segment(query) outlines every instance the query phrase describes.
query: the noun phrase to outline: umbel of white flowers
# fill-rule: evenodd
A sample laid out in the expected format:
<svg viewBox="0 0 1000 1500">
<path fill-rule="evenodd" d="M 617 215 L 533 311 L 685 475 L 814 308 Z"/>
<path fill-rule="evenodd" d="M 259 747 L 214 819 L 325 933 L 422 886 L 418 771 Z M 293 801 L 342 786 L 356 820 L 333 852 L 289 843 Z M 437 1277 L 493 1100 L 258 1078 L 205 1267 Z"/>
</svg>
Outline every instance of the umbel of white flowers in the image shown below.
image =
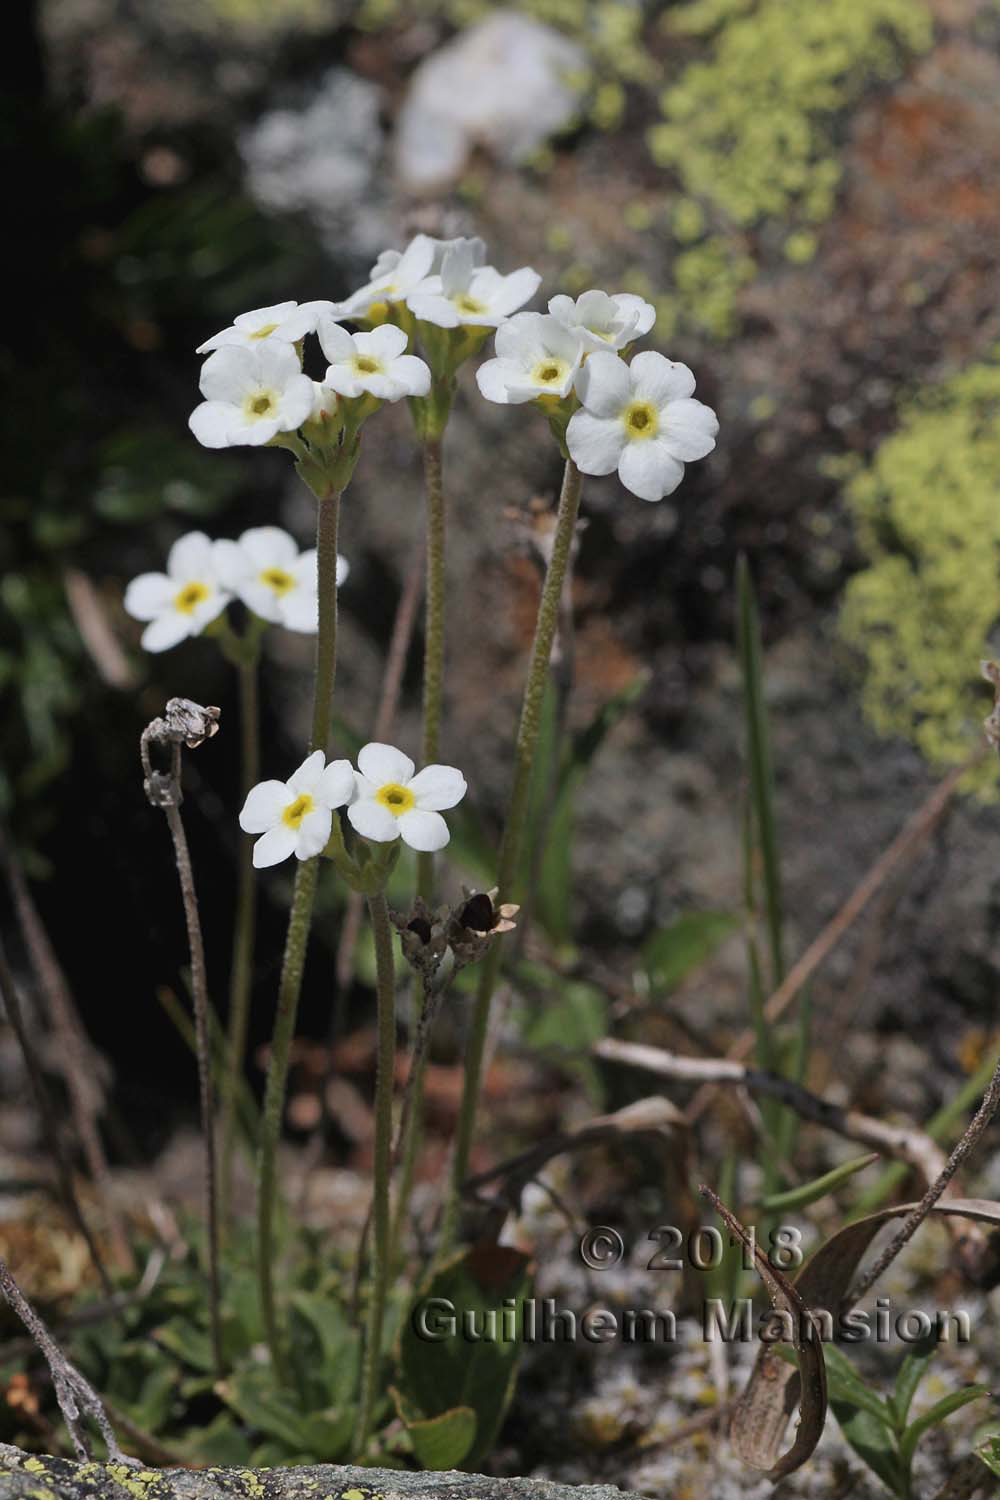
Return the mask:
<svg viewBox="0 0 1000 1500">
<path fill-rule="evenodd" d="M 462 773 L 451 766 L 431 765 L 416 774 L 414 761 L 392 746 L 372 741 L 359 752 L 357 772 L 346 759 L 326 763 L 322 750 L 312 753 L 285 783 L 270 779 L 251 788 L 238 819 L 244 832 L 260 835 L 253 848 L 253 864 L 260 869 L 278 863 L 294 854 L 301 861 L 320 854 L 330 838 L 334 811 L 344 806 L 354 831 L 373 842 L 388 843 L 399 839 L 420 852 L 434 852 L 446 846 L 451 836 L 441 812 L 459 804 L 468 788 Z"/>
<path fill-rule="evenodd" d="M 144 650 L 162 652 L 187 638 L 201 634 L 236 597 L 259 619 L 297 632 L 315 634 L 318 628 L 318 577 L 316 548 L 300 552 L 294 538 L 279 527 L 267 526 L 245 530 L 237 541 L 211 540 L 201 531 L 182 536 L 169 551 L 165 573 L 153 572 L 140 575 L 128 585 L 123 604 L 128 614 L 148 624 L 140 640 Z M 344 583 L 350 568 L 345 558 L 338 556 L 336 584 Z"/>
</svg>

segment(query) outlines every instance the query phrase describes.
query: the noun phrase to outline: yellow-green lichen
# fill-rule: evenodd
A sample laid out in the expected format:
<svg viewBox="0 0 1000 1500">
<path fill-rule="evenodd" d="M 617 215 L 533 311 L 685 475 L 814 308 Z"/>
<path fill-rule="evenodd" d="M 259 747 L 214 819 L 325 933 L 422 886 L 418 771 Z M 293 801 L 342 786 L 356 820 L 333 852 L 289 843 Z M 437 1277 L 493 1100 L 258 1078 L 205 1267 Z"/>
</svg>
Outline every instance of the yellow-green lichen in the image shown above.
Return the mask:
<svg viewBox="0 0 1000 1500">
<path fill-rule="evenodd" d="M 29 1458 L 24 1461 L 22 1466 L 25 1471 L 32 1473 L 43 1474 L 47 1472 L 46 1467 L 42 1461 L 36 1458 Z"/>
<path fill-rule="evenodd" d="M 855 514 L 868 566 L 848 583 L 841 619 L 842 635 L 863 655 L 863 706 L 878 731 L 908 737 L 935 767 L 960 764 L 981 741 L 981 723 L 991 705 L 978 673 L 982 656 L 995 653 L 1000 605 L 1000 362 L 975 366 L 922 396 L 903 411 L 897 431 L 882 443 L 872 464 L 848 483 L 846 494 Z M 976 788 L 985 796 L 997 797 L 995 766 L 991 764 L 976 776 Z"/>
</svg>

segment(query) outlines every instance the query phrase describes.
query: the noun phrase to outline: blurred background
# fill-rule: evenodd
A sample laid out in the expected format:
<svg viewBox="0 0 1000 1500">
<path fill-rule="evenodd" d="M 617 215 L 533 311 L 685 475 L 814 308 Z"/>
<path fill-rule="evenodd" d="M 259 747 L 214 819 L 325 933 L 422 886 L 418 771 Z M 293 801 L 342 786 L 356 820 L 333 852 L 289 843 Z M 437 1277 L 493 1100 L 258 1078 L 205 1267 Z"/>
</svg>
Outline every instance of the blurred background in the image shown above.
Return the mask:
<svg viewBox="0 0 1000 1500">
<path fill-rule="evenodd" d="M 239 804 L 235 681 L 208 640 L 147 658 L 121 602 L 129 578 L 162 565 L 172 539 L 195 527 L 223 537 L 273 520 L 309 544 L 313 505 L 281 452 L 200 450 L 185 423 L 198 398 L 196 346 L 242 311 L 284 299 L 340 298 L 362 282 L 377 253 L 417 232 L 483 235 L 500 270 L 535 265 L 546 295 L 596 286 L 642 293 L 657 305 L 652 346 L 691 365 L 723 424 L 718 449 L 667 502 L 649 507 L 608 480 L 589 480 L 573 596 L 576 728 L 635 687 L 578 793 L 568 920 L 552 940 L 571 970 L 629 976 L 641 945 L 684 913 L 740 910 L 743 750 L 734 633 L 733 566 L 747 552 L 762 604 L 791 953 L 816 934 L 945 769 L 972 751 L 990 700 L 976 674 L 998 617 L 1000 236 L 1000 8 L 973 0 L 591 0 L 532 0 L 505 8 L 462 0 L 22 0 L 5 20 L 2 150 L 11 266 L 4 293 L 0 575 L 0 811 L 92 1037 L 114 1070 L 120 1154 L 149 1158 L 195 1105 L 191 1059 L 156 999 L 158 986 L 182 995 L 183 929 L 165 830 L 142 798 L 137 734 L 173 693 L 222 706 L 223 733 L 188 761 L 187 819 L 204 906 L 213 992 L 226 994 Z M 994 1030 L 1000 887 L 992 765 L 816 981 L 817 1047 L 844 1039 L 838 998 L 851 991 L 850 1073 L 856 1103 L 926 1116 L 984 1056 Z M 451 626 L 444 753 L 469 775 L 480 850 L 496 838 L 539 576 L 530 505 L 554 499 L 561 462 L 537 414 L 487 406 L 467 370 L 446 446 Z M 364 738 L 375 713 L 388 630 L 423 526 L 419 468 L 406 409 L 385 410 L 345 504 L 339 713 Z M 283 775 L 299 758 L 309 697 L 311 642 L 272 631 L 265 670 L 264 775 Z M 673 1045 L 686 1025 L 713 1051 L 744 1016 L 743 950 L 727 943 L 654 1027 Z M 289 870 L 263 880 L 252 1042 L 269 1035 Z M 332 910 L 318 928 L 300 1024 L 304 1039 L 328 1035 L 337 922 Z M 407 678 L 396 741 L 417 744 L 419 638 Z M 346 1035 L 364 1033 L 370 998 L 363 982 L 341 995 Z M 559 1120 L 559 1090 L 531 1105 L 542 1124 Z M 583 1031 L 607 1027 L 606 1000 L 592 1000 Z M 457 1093 L 456 1069 L 442 1072 L 442 1110 Z M 5 915 L 3 936 L 20 964 L 20 937 Z"/>
</svg>

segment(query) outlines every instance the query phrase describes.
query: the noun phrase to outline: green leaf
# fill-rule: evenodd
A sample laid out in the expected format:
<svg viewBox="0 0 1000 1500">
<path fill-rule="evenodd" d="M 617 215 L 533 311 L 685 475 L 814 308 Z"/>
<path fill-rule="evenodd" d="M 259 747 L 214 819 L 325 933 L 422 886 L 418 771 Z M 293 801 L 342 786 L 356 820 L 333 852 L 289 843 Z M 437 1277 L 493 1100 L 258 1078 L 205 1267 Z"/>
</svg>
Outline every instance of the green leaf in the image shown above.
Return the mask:
<svg viewBox="0 0 1000 1500">
<path fill-rule="evenodd" d="M 891 1431 L 893 1427 L 892 1417 L 887 1404 L 859 1376 L 853 1366 L 836 1345 L 828 1343 L 823 1345 L 829 1391 L 831 1399 L 863 1410 Z"/>
<path fill-rule="evenodd" d="M 990 1435 L 975 1450 L 976 1454 L 992 1473 L 1000 1477 L 1000 1435 Z"/>
<path fill-rule="evenodd" d="M 845 1438 L 858 1455 L 896 1496 L 904 1494 L 903 1475 L 890 1430 L 867 1410 L 860 1409 L 855 1405 L 832 1398 L 831 1405 Z"/>
<path fill-rule="evenodd" d="M 357 1416 L 356 1409 L 352 1406 L 339 1409 L 335 1407 L 310 1413 L 304 1419 L 303 1426 L 307 1450 L 313 1460 L 323 1463 L 336 1463 L 346 1456 L 351 1443 Z"/>
<path fill-rule="evenodd" d="M 667 927 L 653 934 L 642 947 L 642 958 L 651 994 L 655 998 L 668 994 L 690 973 L 703 965 L 739 926 L 739 919 L 730 914 L 718 910 L 683 914 Z"/>
<path fill-rule="evenodd" d="M 307 1453 L 310 1449 L 307 1417 L 302 1413 L 301 1406 L 293 1397 L 275 1389 L 271 1384 L 270 1370 L 251 1369 L 238 1371 L 216 1385 L 217 1393 L 233 1411 L 259 1433 L 276 1439 L 287 1447 Z"/>
<path fill-rule="evenodd" d="M 185 1364 L 202 1373 L 211 1373 L 215 1369 L 209 1334 L 188 1319 L 178 1317 L 156 1328 L 153 1335 L 157 1343 L 178 1357 Z"/>
<path fill-rule="evenodd" d="M 450 1259 L 423 1287 L 400 1336 L 399 1355 L 402 1395 L 430 1419 L 466 1406 L 476 1415 L 475 1437 L 462 1463 L 475 1469 L 487 1455 L 496 1438 L 512 1394 L 522 1345 L 524 1298 L 530 1293 L 531 1277 L 528 1258 L 517 1250 L 494 1245 L 479 1245 Z M 470 1318 L 484 1337 L 468 1338 L 465 1332 Z M 449 1308 L 455 1316 L 454 1333 L 447 1319 Z M 428 1326 L 433 1334 L 444 1330 L 445 1337 L 427 1338 Z M 435 1312 L 445 1318 L 443 1325 L 435 1320 Z M 422 1310 L 432 1316 L 422 1320 Z"/>
<path fill-rule="evenodd" d="M 339 1409 L 357 1398 L 360 1367 L 360 1342 L 357 1332 L 348 1324 L 342 1305 L 332 1296 L 297 1290 L 290 1299 L 296 1360 L 311 1388 L 321 1391 L 323 1400 Z"/>
<path fill-rule="evenodd" d="M 407 1401 L 401 1392 L 393 1387 L 392 1394 L 399 1414 L 411 1439 L 414 1455 L 425 1470 L 455 1470 L 471 1449 L 476 1436 L 477 1420 L 475 1411 L 470 1407 L 457 1407 L 432 1418 L 424 1418 L 412 1402 Z"/>
<path fill-rule="evenodd" d="M 850 1177 L 879 1160 L 878 1153 L 870 1153 L 850 1160 L 816 1179 L 784 1192 L 769 1195 L 761 1199 L 760 1207 L 770 1213 L 805 1207 L 822 1198 Z"/>
<path fill-rule="evenodd" d="M 944 1421 L 951 1415 L 973 1401 L 990 1395 L 988 1388 L 982 1385 L 974 1385 L 960 1389 L 938 1402 L 907 1428 L 900 1440 L 900 1454 L 904 1462 L 909 1465 L 919 1440 L 928 1430 Z"/>
<path fill-rule="evenodd" d="M 911 1351 L 907 1353 L 897 1374 L 893 1393 L 889 1403 L 899 1430 L 903 1429 L 913 1399 L 926 1370 L 936 1354 L 936 1345 L 923 1352 Z"/>
</svg>

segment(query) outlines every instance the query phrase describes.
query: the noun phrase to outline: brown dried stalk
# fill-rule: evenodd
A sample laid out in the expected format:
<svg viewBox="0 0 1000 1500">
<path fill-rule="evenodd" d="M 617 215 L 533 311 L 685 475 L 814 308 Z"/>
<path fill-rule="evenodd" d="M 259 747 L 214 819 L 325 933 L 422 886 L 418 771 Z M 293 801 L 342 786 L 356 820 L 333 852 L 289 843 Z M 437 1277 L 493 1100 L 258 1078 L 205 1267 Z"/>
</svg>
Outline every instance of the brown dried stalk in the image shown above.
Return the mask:
<svg viewBox="0 0 1000 1500">
<path fill-rule="evenodd" d="M 94 1421 L 106 1445 L 109 1458 L 119 1464 L 134 1465 L 138 1462 L 122 1452 L 101 1401 L 91 1385 L 66 1358 L 43 1321 L 20 1290 L 5 1261 L 0 1258 L 0 1290 L 29 1333 L 45 1359 L 49 1368 L 57 1401 L 70 1433 L 78 1460 L 83 1463 L 92 1459 L 83 1425 L 83 1417 L 88 1416 Z"/>
<path fill-rule="evenodd" d="M 173 843 L 188 936 L 191 964 L 191 977 L 197 1044 L 200 1102 L 205 1154 L 205 1187 L 209 1244 L 209 1298 L 213 1361 L 220 1378 L 223 1373 L 219 1259 L 220 1232 L 215 1149 L 208 990 L 201 923 L 188 844 L 179 809 L 182 801 L 181 772 L 181 746 L 194 750 L 219 730 L 219 708 L 205 708 L 186 699 L 173 698 L 167 703 L 164 717 L 153 720 L 141 734 L 140 749 L 147 800 L 164 812 Z M 169 751 L 169 770 L 155 770 L 149 755 L 152 744 Z"/>
</svg>

